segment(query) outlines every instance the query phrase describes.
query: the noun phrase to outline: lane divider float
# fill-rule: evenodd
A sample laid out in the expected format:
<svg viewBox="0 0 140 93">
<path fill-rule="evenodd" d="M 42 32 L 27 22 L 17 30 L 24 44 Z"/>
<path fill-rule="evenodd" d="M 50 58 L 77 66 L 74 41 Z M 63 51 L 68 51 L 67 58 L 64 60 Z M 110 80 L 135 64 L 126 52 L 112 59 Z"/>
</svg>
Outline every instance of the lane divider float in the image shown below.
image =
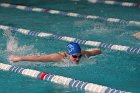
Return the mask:
<svg viewBox="0 0 140 93">
<path fill-rule="evenodd" d="M 39 32 L 25 29 L 21 28 L 17 28 L 3 25 L 0 25 L 0 29 L 5 30 L 13 31 L 18 32 L 23 34 L 32 36 L 45 37 L 49 37 L 59 40 L 69 42 L 77 42 L 75 43 L 91 46 L 95 46 L 101 48 L 109 49 L 111 50 L 126 51 L 126 52 L 139 54 L 140 52 L 140 48 L 130 47 L 131 46 L 116 45 L 105 43 L 96 41 L 84 40 L 79 39 L 71 37 L 65 36 L 60 36 L 50 33 Z"/>
<path fill-rule="evenodd" d="M 42 72 L 35 70 L 30 69 L 26 69 L 19 67 L 6 64 L 2 63 L 0 63 L 0 70 L 7 71 L 9 71 L 24 75 L 25 76 L 26 76 L 39 79 L 42 80 L 49 81 L 54 83 L 63 85 L 64 86 L 68 86 L 70 87 L 79 89 L 91 92 L 98 93 L 129 93 L 131 92 L 127 92 L 119 90 L 114 89 L 104 86 L 91 83 L 85 82 L 78 80 L 77 80 L 70 78 L 62 76 L 56 75 L 46 72 Z"/>
<path fill-rule="evenodd" d="M 2 7 L 9 8 L 15 8 L 19 10 L 27 11 L 42 12 L 48 13 L 51 14 L 61 15 L 74 17 L 78 18 L 82 18 L 95 20 L 96 19 L 103 20 L 108 22 L 121 23 L 131 25 L 135 25 L 140 26 L 140 22 L 139 21 L 135 21 L 131 20 L 131 21 L 115 18 L 110 18 L 102 17 L 94 15 L 83 15 L 78 13 L 68 12 L 61 11 L 57 10 L 51 10 L 40 8 L 35 7 L 33 8 L 34 7 L 29 7 L 21 5 L 14 5 L 7 3 L 0 3 L 1 8 Z"/>
<path fill-rule="evenodd" d="M 100 3 L 112 5 L 117 5 L 129 7 L 136 7 L 140 8 L 140 3 L 136 3 L 128 2 L 121 2 L 109 0 L 88 0 L 89 2 L 94 3 Z"/>
</svg>

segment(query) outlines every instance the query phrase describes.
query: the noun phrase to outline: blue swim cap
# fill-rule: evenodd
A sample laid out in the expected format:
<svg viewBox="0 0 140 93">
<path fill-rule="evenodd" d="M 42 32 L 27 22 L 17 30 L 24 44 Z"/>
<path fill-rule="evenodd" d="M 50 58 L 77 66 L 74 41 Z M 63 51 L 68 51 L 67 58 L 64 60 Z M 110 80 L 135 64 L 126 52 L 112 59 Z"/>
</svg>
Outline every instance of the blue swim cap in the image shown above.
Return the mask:
<svg viewBox="0 0 140 93">
<path fill-rule="evenodd" d="M 71 42 L 66 46 L 68 53 L 68 54 L 72 55 L 73 54 L 80 53 L 81 52 L 81 48 L 80 47 L 77 43 Z"/>
</svg>

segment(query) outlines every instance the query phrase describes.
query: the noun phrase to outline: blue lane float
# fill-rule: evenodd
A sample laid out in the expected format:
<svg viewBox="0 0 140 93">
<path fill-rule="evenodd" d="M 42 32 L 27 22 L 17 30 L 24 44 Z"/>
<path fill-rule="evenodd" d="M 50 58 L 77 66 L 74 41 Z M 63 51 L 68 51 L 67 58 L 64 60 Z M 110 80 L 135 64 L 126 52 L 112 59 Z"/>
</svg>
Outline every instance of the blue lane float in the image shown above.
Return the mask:
<svg viewBox="0 0 140 93">
<path fill-rule="evenodd" d="M 42 80 L 49 81 L 55 83 L 60 84 L 64 86 L 68 86 L 73 88 L 77 88 L 83 90 L 96 93 L 129 93 L 131 92 L 127 92 L 119 90 L 114 89 L 104 86 L 91 83 L 85 82 L 78 80 L 74 80 L 76 79 L 69 78 L 62 76 L 56 75 L 46 72 L 42 72 L 35 70 L 30 69 L 26 69 L 19 67 L 6 64 L 2 63 L 0 63 L 0 70 L 6 71 L 10 71 L 13 72 L 27 76 L 34 78 L 36 78 Z"/>
<path fill-rule="evenodd" d="M 51 10 L 40 8 L 35 7 L 33 8 L 34 7 L 29 7 L 21 5 L 14 5 L 7 3 L 0 3 L 1 8 L 2 7 L 9 8 L 15 8 L 19 10 L 27 11 L 42 12 L 52 14 L 61 15 L 73 17 L 80 18 L 90 19 L 95 20 L 96 19 L 103 20 L 109 22 L 120 23 L 132 25 L 136 25 L 140 26 L 140 22 L 139 21 L 135 21 L 131 20 L 131 21 L 115 18 L 110 18 L 102 17 L 94 15 L 83 15 L 78 13 L 68 12 L 61 11 L 57 10 Z"/>
<path fill-rule="evenodd" d="M 5 30 L 13 31 L 21 33 L 27 35 L 42 37 L 49 37 L 59 40 L 69 42 L 76 42 L 76 43 L 90 46 L 94 46 L 98 47 L 112 50 L 125 51 L 130 53 L 134 53 L 139 54 L 140 52 L 140 48 L 131 47 L 129 46 L 116 45 L 100 42 L 97 41 L 83 40 L 71 37 L 64 36 L 60 36 L 50 33 L 48 33 L 33 31 L 21 28 L 17 28 L 3 25 L 0 25 L 0 29 Z"/>
<path fill-rule="evenodd" d="M 136 7 L 140 8 L 140 3 L 136 3 L 128 2 L 121 2 L 109 0 L 88 0 L 89 2 L 94 3 L 100 3 L 112 5 L 117 5 L 129 7 Z"/>
</svg>

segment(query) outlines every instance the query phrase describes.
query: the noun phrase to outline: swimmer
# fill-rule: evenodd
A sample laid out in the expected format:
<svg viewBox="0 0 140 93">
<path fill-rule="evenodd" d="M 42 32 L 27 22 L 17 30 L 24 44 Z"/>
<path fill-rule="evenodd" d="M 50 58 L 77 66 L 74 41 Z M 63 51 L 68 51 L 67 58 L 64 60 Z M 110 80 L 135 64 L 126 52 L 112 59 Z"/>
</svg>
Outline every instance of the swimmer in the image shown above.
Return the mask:
<svg viewBox="0 0 140 93">
<path fill-rule="evenodd" d="M 133 36 L 140 39 L 140 32 L 136 32 L 138 33 L 133 34 Z"/>
<path fill-rule="evenodd" d="M 25 61 L 30 61 L 34 62 L 38 61 L 45 62 L 68 62 L 78 64 L 82 56 L 83 57 L 88 57 L 97 55 L 101 54 L 101 50 L 96 48 L 97 49 L 87 50 L 81 50 L 80 46 L 79 45 L 79 44 L 72 42 L 71 42 L 66 46 L 67 52 L 62 52 L 50 54 L 37 56 L 11 56 L 9 59 L 9 60 L 14 62 Z"/>
</svg>

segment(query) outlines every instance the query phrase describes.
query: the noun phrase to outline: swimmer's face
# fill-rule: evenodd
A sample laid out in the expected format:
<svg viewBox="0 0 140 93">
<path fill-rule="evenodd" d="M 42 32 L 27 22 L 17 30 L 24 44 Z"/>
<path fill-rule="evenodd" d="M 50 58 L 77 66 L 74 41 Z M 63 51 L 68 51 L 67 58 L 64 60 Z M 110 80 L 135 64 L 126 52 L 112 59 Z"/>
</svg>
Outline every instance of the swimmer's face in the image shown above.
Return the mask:
<svg viewBox="0 0 140 93">
<path fill-rule="evenodd" d="M 81 53 L 75 53 L 77 54 L 70 55 L 70 60 L 75 63 L 78 64 L 82 56 Z"/>
</svg>

